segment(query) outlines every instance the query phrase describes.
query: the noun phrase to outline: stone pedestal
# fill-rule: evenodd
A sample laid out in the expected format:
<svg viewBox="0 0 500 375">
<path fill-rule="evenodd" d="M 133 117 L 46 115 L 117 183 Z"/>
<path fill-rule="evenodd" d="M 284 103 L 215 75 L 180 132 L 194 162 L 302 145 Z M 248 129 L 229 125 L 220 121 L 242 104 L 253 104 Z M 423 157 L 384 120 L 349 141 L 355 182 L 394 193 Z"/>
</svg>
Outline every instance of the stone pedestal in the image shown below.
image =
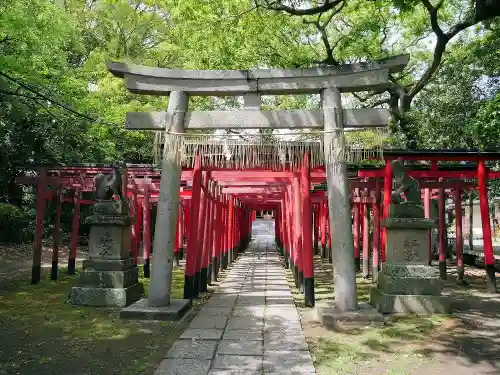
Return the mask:
<svg viewBox="0 0 500 375">
<path fill-rule="evenodd" d="M 94 208 L 94 215 L 87 218 L 86 222 L 90 225 L 89 252 L 89 259 L 83 262 L 83 269 L 76 284 L 71 291 L 70 300 L 73 305 L 96 306 L 107 306 L 122 307 L 130 305 L 140 299 L 144 292 L 142 284 L 138 282 L 138 269 L 130 255 L 130 229 L 133 219 L 125 214 L 121 214 L 124 210 L 119 208 L 113 212 L 113 207 L 117 207 L 115 203 L 109 202 L 98 202 Z"/>
<path fill-rule="evenodd" d="M 441 295 L 442 285 L 439 276 L 439 270 L 428 265 L 427 234 L 429 229 L 435 226 L 434 221 L 422 218 L 400 217 L 389 217 L 381 223 L 387 229 L 386 263 L 382 264 L 381 271 L 378 276 L 377 287 L 372 289 L 370 304 L 382 313 L 432 314 L 433 313 L 450 313 L 450 303 L 447 297 Z"/>
</svg>

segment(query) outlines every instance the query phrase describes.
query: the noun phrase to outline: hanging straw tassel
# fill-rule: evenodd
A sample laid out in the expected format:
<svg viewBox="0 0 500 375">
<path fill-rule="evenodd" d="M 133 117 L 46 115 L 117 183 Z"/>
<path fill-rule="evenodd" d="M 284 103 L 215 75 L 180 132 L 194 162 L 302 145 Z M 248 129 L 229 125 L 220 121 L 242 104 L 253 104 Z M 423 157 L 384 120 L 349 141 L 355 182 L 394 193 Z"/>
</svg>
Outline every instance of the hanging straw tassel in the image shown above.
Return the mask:
<svg viewBox="0 0 500 375">
<path fill-rule="evenodd" d="M 370 145 L 364 145 L 353 137 L 347 137 L 342 130 L 327 133 L 323 132 L 312 132 L 307 134 L 307 139 L 289 140 L 276 137 L 272 138 L 264 138 L 259 134 L 238 136 L 228 135 L 158 132 L 154 137 L 154 161 L 158 164 L 165 158 L 182 167 L 192 168 L 196 150 L 200 150 L 202 158 L 202 165 L 206 167 L 243 169 L 252 168 L 263 168 L 271 170 L 282 170 L 286 167 L 292 170 L 298 170 L 306 153 L 310 155 L 311 167 L 314 168 L 324 166 L 325 162 L 336 161 L 344 161 L 350 163 L 359 163 L 366 159 L 382 158 L 384 142 L 387 138 L 387 133 L 379 132 Z M 349 132 L 350 135 L 357 132 Z"/>
</svg>

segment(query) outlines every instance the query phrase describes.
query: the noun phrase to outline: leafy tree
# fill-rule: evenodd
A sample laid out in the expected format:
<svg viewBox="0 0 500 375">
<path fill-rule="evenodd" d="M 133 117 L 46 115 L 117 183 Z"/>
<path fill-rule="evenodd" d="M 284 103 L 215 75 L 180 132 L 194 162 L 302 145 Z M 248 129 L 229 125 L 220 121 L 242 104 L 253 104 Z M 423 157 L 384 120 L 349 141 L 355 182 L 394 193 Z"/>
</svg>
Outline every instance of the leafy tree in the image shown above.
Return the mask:
<svg viewBox="0 0 500 375">
<path fill-rule="evenodd" d="M 335 65 L 359 59 L 375 59 L 410 51 L 413 57 L 412 61 L 404 72 L 390 77 L 391 85 L 387 95 L 371 94 L 357 98 L 368 106 L 388 105 L 397 122 L 398 128 L 405 134 L 408 147 L 416 147 L 417 129 L 407 115 L 413 101 L 432 80 L 442 63 L 447 47 L 459 36 L 469 39 L 473 38 L 473 31 L 465 32 L 475 26 L 481 28 L 482 24 L 489 26 L 500 14 L 500 3 L 493 0 L 478 0 L 474 1 L 456 0 L 441 0 L 435 3 L 428 0 L 328 0 L 311 2 L 301 1 L 284 1 L 254 0 L 255 6 L 274 11 L 283 12 L 302 19 L 311 42 L 315 47 L 323 46 L 322 58 L 310 63 Z M 429 42 L 433 44 L 431 54 L 428 47 Z"/>
</svg>

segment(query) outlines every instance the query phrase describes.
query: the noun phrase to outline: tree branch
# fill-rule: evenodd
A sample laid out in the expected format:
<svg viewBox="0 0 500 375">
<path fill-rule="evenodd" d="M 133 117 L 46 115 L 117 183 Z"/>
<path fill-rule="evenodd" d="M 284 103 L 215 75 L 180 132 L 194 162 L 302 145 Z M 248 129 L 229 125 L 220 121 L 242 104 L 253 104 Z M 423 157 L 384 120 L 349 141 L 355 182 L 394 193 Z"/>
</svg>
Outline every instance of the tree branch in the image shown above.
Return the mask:
<svg viewBox="0 0 500 375">
<path fill-rule="evenodd" d="M 324 0 L 323 4 L 309 8 L 299 9 L 294 6 L 284 5 L 281 0 L 271 1 L 267 0 L 263 0 L 263 4 L 261 6 L 270 10 L 283 11 L 291 15 L 300 16 L 315 15 L 324 13 L 334 8 L 338 5 L 345 2 L 347 0 Z"/>
</svg>

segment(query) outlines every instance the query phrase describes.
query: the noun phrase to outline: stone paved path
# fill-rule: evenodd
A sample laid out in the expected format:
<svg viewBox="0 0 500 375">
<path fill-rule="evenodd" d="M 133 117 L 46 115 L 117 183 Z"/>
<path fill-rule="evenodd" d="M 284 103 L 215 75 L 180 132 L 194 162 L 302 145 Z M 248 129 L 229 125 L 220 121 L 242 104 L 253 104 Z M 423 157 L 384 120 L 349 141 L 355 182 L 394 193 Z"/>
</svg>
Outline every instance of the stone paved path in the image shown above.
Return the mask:
<svg viewBox="0 0 500 375">
<path fill-rule="evenodd" d="M 253 239 L 248 248 L 233 265 L 230 271 L 216 291 L 193 320 L 188 328 L 174 344 L 153 375 L 233 375 L 243 374 L 247 375 L 316 374 L 302 329 L 299 316 L 275 248 L 273 222 L 256 221 L 253 228 Z"/>
</svg>

